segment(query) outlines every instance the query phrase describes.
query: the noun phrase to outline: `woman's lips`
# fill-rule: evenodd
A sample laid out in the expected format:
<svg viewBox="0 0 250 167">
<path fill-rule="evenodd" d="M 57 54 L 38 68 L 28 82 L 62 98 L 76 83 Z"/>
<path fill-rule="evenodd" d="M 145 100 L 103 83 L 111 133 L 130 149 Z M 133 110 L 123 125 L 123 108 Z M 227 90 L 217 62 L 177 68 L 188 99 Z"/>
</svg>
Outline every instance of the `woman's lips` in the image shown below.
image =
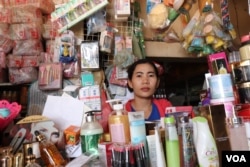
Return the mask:
<svg viewBox="0 0 250 167">
<path fill-rule="evenodd" d="M 147 87 L 143 87 L 142 89 L 141 87 L 141 91 L 142 91 L 146 92 L 150 90 L 151 89 Z"/>
</svg>

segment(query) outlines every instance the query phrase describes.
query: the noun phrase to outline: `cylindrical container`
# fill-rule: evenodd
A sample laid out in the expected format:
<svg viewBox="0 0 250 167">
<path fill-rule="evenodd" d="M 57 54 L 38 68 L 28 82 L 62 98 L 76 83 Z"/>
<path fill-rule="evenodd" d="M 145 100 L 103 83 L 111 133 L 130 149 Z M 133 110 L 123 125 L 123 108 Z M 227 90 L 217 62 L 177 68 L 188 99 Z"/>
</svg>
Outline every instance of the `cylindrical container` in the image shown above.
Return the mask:
<svg viewBox="0 0 250 167">
<path fill-rule="evenodd" d="M 243 119 L 244 118 L 235 116 L 235 117 L 230 119 L 226 119 L 227 127 L 227 132 L 228 134 L 231 147 L 231 149 L 232 151 L 249 150 L 248 146 L 248 142 L 247 139 L 245 126 L 243 120 Z"/>
<path fill-rule="evenodd" d="M 246 82 L 250 81 L 250 60 L 244 60 L 246 61 L 241 61 L 240 65 L 239 69 L 240 67 L 241 73 L 241 82 Z"/>
<path fill-rule="evenodd" d="M 180 164 L 180 152 L 179 141 L 176 127 L 175 122 L 175 118 L 172 116 L 165 118 L 165 136 L 166 150 L 166 154 L 167 166 L 170 167 L 181 167 Z"/>
<path fill-rule="evenodd" d="M 109 124 L 109 129 L 111 136 L 111 141 L 115 143 L 126 144 L 128 144 L 130 141 L 130 130 L 129 121 L 127 113 L 123 108 L 123 105 L 121 104 L 116 104 L 112 106 L 114 107 L 112 108 L 115 110 L 110 113 L 108 122 Z"/>
<path fill-rule="evenodd" d="M 241 60 L 242 61 L 250 59 L 250 39 L 249 35 L 244 35 L 246 36 L 242 36 L 241 39 L 241 43 L 242 45 L 239 50 L 240 54 Z"/>
<path fill-rule="evenodd" d="M 211 99 L 226 99 L 227 101 L 227 98 L 234 98 L 234 96 L 232 82 L 231 74 L 219 74 L 217 75 L 213 75 L 208 78 L 209 85 L 210 89 Z"/>
<path fill-rule="evenodd" d="M 239 51 L 232 51 L 234 52 L 230 52 L 229 55 L 229 63 L 232 71 L 232 75 L 234 83 L 238 83 L 241 82 L 242 77 L 242 73 L 240 67 L 240 61 L 241 63 L 240 55 Z"/>
<path fill-rule="evenodd" d="M 24 165 L 24 158 L 23 153 L 17 153 L 14 155 L 13 162 L 13 167 L 23 167 Z"/>
<path fill-rule="evenodd" d="M 87 121 L 82 123 L 80 135 L 81 135 L 81 143 L 82 153 L 89 152 L 96 153 L 98 149 L 98 143 L 100 143 L 101 137 L 103 133 L 103 129 L 100 123 L 96 121 L 95 117 L 93 113 L 97 111 L 90 111 L 88 112 L 87 113 L 86 120 Z"/>
<path fill-rule="evenodd" d="M 11 153 L 12 149 L 12 147 L 3 147 L 5 148 L 1 148 L 1 153 L 0 151 L 1 159 L 0 166 L 3 167 L 12 167 L 13 165 L 13 154 Z"/>
<path fill-rule="evenodd" d="M 24 158 L 27 154 L 28 156 L 28 149 L 31 148 L 32 148 L 33 152 L 33 154 L 37 157 L 35 158 L 40 158 L 41 157 L 39 147 L 39 142 L 35 141 L 31 142 L 27 142 L 23 143 L 23 148 Z"/>
<path fill-rule="evenodd" d="M 194 141 L 195 149 L 197 154 L 199 166 L 210 167 L 208 166 L 219 167 L 219 157 L 216 145 L 215 140 L 212 135 L 209 127 L 207 119 L 204 117 L 197 116 L 192 119 L 193 121 L 193 127 Z"/>
<path fill-rule="evenodd" d="M 238 91 L 240 102 L 241 104 L 250 103 L 250 82 L 246 82 L 246 83 L 239 84 L 238 87 Z"/>
<path fill-rule="evenodd" d="M 196 162 L 196 155 L 193 140 L 193 128 L 189 121 L 189 116 L 179 116 L 178 119 L 178 128 L 180 143 L 181 162 L 181 167 L 194 167 L 197 165 Z"/>
</svg>

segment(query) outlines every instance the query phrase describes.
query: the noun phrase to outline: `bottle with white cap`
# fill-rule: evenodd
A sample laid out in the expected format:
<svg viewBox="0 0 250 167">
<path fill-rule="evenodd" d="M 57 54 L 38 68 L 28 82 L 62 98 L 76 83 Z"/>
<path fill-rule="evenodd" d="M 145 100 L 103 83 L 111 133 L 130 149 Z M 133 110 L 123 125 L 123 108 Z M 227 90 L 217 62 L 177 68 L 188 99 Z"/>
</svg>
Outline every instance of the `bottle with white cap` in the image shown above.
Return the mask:
<svg viewBox="0 0 250 167">
<path fill-rule="evenodd" d="M 127 112 L 124 110 L 124 106 L 123 105 L 119 99 L 115 99 L 106 101 L 112 103 L 112 102 L 116 103 L 112 105 L 113 107 L 113 111 L 110 113 L 108 122 L 109 126 L 109 130 L 111 138 L 112 143 L 127 144 L 130 142 L 130 136 L 129 121 Z"/>
</svg>

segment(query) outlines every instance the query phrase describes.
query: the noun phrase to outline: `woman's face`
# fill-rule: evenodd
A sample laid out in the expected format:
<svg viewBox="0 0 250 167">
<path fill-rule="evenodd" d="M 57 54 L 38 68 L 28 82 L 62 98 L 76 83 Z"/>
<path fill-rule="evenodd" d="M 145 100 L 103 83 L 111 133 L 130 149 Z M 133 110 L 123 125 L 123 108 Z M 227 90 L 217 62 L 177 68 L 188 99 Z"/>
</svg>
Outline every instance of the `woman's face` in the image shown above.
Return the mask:
<svg viewBox="0 0 250 167">
<path fill-rule="evenodd" d="M 159 79 L 158 79 L 153 67 L 149 64 L 145 63 L 147 64 L 138 64 L 135 69 L 133 73 L 132 78 L 131 80 L 128 80 L 128 85 L 133 89 L 134 93 L 134 95 L 139 97 L 146 98 L 151 98 L 157 88 L 159 84 Z"/>
</svg>

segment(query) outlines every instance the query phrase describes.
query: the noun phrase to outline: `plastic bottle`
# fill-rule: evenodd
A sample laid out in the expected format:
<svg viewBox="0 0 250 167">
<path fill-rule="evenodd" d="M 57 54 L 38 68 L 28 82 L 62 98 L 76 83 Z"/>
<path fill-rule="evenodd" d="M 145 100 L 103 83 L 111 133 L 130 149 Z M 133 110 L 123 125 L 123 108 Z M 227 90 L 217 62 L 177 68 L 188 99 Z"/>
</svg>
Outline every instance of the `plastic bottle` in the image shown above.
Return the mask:
<svg viewBox="0 0 250 167">
<path fill-rule="evenodd" d="M 215 140 L 213 137 L 209 128 L 207 119 L 204 117 L 197 116 L 192 119 L 193 123 L 194 137 L 194 141 L 195 149 L 197 154 L 199 166 L 210 167 L 208 166 L 219 167 L 219 158 L 217 149 L 216 145 Z"/>
<path fill-rule="evenodd" d="M 109 129 L 111 137 L 111 141 L 115 143 L 124 144 L 128 144 L 130 141 L 130 130 L 129 121 L 127 113 L 124 109 L 123 104 L 121 104 L 119 99 L 114 99 L 116 100 L 110 100 L 106 102 L 115 102 L 117 103 L 113 105 L 113 111 L 110 113 L 108 122 L 109 126 Z"/>
<path fill-rule="evenodd" d="M 178 125 L 179 131 L 178 129 L 179 135 L 181 158 L 181 166 L 184 167 L 195 167 L 196 165 L 196 156 L 193 139 L 193 128 L 190 122 L 189 121 L 189 116 L 183 115 L 185 116 L 179 116 L 178 119 Z"/>
<path fill-rule="evenodd" d="M 230 143 L 231 149 L 232 151 L 249 150 L 248 143 L 248 141 L 246 133 L 246 128 L 242 118 L 243 117 L 239 117 L 235 115 L 235 111 L 233 109 L 234 116 L 231 118 L 226 119 L 227 127 L 227 131 Z"/>
<path fill-rule="evenodd" d="M 176 127 L 175 122 L 175 118 L 172 116 L 165 118 L 165 134 L 166 150 L 166 154 L 167 166 L 170 167 L 180 167 L 180 156 L 179 141 Z"/>
<path fill-rule="evenodd" d="M 100 112 L 96 110 L 92 110 L 94 111 L 90 111 L 86 112 L 86 120 L 82 123 L 80 135 L 81 137 L 81 143 L 82 153 L 89 152 L 93 153 L 97 153 L 98 149 L 98 144 L 100 141 L 103 133 L 103 129 L 100 123 L 97 121 L 96 120 L 94 113 L 95 112 Z"/>
<path fill-rule="evenodd" d="M 44 135 L 40 134 L 40 132 L 39 131 L 35 131 L 35 133 L 37 141 L 39 141 L 39 147 L 41 155 L 41 157 L 47 167 L 58 166 L 62 166 L 66 164 L 66 161 L 60 153 L 56 146 L 51 142 L 47 140 L 46 139 Z"/>
</svg>

